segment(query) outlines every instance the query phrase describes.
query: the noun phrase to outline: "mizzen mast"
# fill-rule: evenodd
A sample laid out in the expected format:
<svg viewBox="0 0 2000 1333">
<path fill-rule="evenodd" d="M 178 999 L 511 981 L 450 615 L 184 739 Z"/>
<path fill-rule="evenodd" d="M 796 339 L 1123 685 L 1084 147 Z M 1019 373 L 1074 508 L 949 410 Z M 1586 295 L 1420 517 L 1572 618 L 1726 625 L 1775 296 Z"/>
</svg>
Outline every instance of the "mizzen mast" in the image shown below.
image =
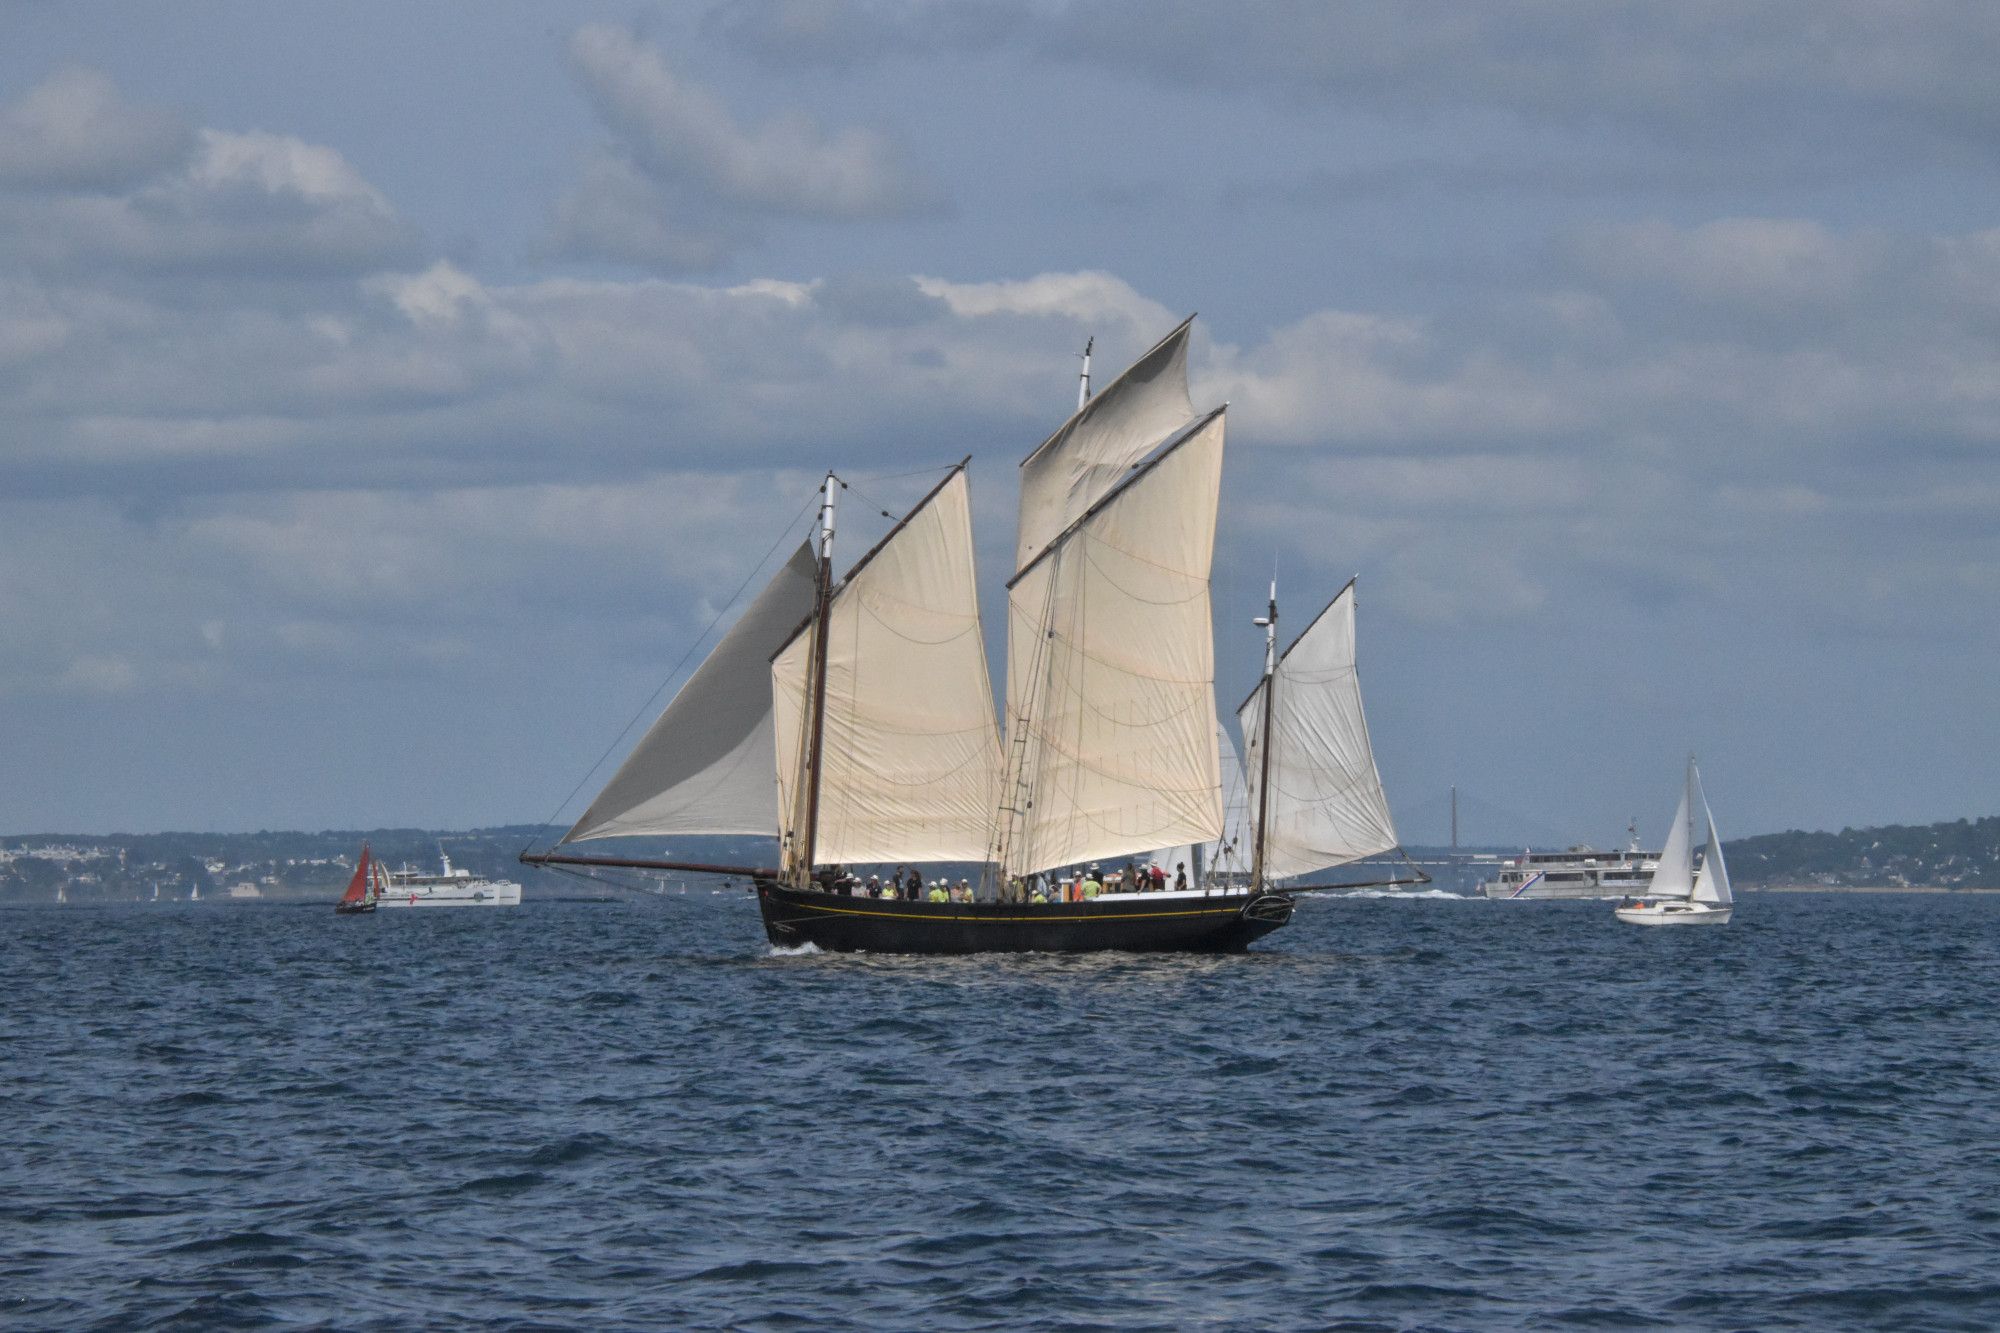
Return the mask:
<svg viewBox="0 0 2000 1333">
<path fill-rule="evenodd" d="M 1273 743 L 1272 716 L 1278 658 L 1276 647 L 1278 616 L 1275 573 L 1270 586 L 1267 614 L 1252 623 L 1266 630 L 1266 652 L 1263 677 L 1263 705 L 1260 732 L 1260 767 L 1251 874 L 1252 892 L 1261 892 L 1264 885 L 1265 840 L 1268 822 L 1271 758 Z"/>
</svg>

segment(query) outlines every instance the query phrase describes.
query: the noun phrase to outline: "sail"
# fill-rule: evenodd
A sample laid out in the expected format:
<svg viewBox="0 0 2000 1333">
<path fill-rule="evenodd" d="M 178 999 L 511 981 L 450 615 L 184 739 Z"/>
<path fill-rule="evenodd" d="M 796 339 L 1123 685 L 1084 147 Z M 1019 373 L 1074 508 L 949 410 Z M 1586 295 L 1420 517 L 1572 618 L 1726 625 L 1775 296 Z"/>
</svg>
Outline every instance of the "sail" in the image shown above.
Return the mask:
<svg viewBox="0 0 2000 1333">
<path fill-rule="evenodd" d="M 1001 750 L 977 602 L 968 489 L 961 467 L 851 572 L 830 598 L 821 775 L 814 859 L 821 864 L 984 860 L 989 851 L 999 788 Z M 779 810 L 793 810 L 806 746 L 802 745 L 813 635 L 802 629 L 772 660 L 767 671 L 776 698 Z"/>
<path fill-rule="evenodd" d="M 365 844 L 353 875 L 341 899 L 341 904 L 357 904 L 363 902 L 372 884 L 371 869 L 371 852 Z"/>
<path fill-rule="evenodd" d="M 1189 423 L 1195 415 L 1188 392 L 1186 366 L 1191 316 L 1082 407 L 1021 465 L 1021 495 L 1016 570 L 1021 570 L 1117 484 L 1152 448 Z"/>
<path fill-rule="evenodd" d="M 1691 895 L 1692 901 L 1721 905 L 1732 904 L 1733 898 L 1719 833 L 1703 792 L 1701 796 L 1702 809 L 1707 828 L 1707 843 L 1701 867 L 1694 880 Z"/>
<path fill-rule="evenodd" d="M 1646 896 L 1653 898 L 1687 898 L 1693 890 L 1692 851 L 1690 832 L 1690 790 L 1684 790 L 1653 876 L 1646 891 Z"/>
<path fill-rule="evenodd" d="M 1176 440 L 1049 546 L 1010 584 L 1008 663 L 1009 772 L 1001 859 L 1010 876 L 1215 838 L 1223 826 L 1215 705 L 1209 581 L 1224 440 L 1224 416 L 1219 408 Z"/>
<path fill-rule="evenodd" d="M 1358 683 L 1354 584 L 1350 583 L 1278 660 L 1270 682 L 1261 682 L 1237 713 L 1245 738 L 1250 811 L 1265 810 L 1263 873 L 1266 879 L 1286 878 L 1394 850 L 1399 844 L 1373 755 Z M 1270 792 L 1261 802 L 1259 787 L 1266 765 L 1264 753 L 1265 690 L 1271 686 Z"/>
<path fill-rule="evenodd" d="M 813 609 L 817 562 L 807 543 L 784 565 L 676 695 L 562 842 L 617 836 L 704 834 L 777 834 L 773 787 L 775 758 L 768 661 Z"/>
</svg>

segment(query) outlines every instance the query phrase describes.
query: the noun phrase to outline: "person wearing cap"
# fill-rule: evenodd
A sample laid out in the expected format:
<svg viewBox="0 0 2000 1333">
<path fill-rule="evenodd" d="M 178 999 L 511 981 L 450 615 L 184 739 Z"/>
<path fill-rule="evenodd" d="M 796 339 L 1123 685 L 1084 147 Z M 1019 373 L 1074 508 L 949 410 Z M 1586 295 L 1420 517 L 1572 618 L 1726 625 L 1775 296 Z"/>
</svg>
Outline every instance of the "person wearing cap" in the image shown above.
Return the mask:
<svg viewBox="0 0 2000 1333">
<path fill-rule="evenodd" d="M 941 880 L 934 882 L 928 893 L 928 901 L 932 903 L 943 903 L 948 901 L 948 896 Z"/>
</svg>

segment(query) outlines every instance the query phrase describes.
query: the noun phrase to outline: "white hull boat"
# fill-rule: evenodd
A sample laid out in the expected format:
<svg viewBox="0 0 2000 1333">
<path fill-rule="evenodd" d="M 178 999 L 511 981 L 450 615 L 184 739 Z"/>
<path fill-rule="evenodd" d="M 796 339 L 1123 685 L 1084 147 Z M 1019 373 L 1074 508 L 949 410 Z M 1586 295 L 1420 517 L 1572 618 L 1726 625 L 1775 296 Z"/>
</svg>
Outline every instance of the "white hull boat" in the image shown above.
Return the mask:
<svg viewBox="0 0 2000 1333">
<path fill-rule="evenodd" d="M 1727 924 L 1732 914 L 1733 897 L 1718 831 L 1692 756 L 1689 758 L 1683 795 L 1643 902 L 1626 902 L 1614 910 L 1618 921 L 1645 926 Z M 1696 830 L 1694 816 L 1697 807 L 1706 825 L 1706 845 L 1698 864 L 1694 857 Z"/>
<path fill-rule="evenodd" d="M 477 907 L 518 906 L 522 899 L 522 885 L 513 881 L 495 881 L 476 876 L 462 868 L 454 868 L 446 855 L 441 874 L 427 874 L 409 867 L 389 872 L 377 904 L 383 908 L 440 907 Z"/>
<path fill-rule="evenodd" d="M 1645 926 L 1691 925 L 1717 925 L 1728 924 L 1734 907 L 1673 902 L 1623 907 L 1614 910 L 1617 919 L 1626 923 Z"/>
</svg>

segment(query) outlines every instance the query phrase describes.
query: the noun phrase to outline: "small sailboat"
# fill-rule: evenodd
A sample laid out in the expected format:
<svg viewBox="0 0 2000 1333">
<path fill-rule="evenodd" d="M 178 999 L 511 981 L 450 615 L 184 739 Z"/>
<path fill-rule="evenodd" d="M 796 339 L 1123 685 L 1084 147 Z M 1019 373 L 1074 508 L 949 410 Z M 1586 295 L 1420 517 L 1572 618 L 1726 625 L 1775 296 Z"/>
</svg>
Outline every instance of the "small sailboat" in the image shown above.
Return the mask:
<svg viewBox="0 0 2000 1333">
<path fill-rule="evenodd" d="M 1614 911 L 1618 920 L 1637 925 L 1721 925 L 1731 920 L 1733 897 L 1718 831 L 1693 758 L 1689 757 L 1683 794 L 1656 870 L 1642 900 L 1622 904 Z M 1706 828 L 1706 844 L 1698 867 L 1693 860 L 1696 807 Z"/>
<path fill-rule="evenodd" d="M 369 847 L 365 843 L 354 873 L 343 896 L 336 905 L 336 914 L 351 915 L 376 911 L 380 897 L 381 874 L 378 863 L 374 861 Z"/>
</svg>

